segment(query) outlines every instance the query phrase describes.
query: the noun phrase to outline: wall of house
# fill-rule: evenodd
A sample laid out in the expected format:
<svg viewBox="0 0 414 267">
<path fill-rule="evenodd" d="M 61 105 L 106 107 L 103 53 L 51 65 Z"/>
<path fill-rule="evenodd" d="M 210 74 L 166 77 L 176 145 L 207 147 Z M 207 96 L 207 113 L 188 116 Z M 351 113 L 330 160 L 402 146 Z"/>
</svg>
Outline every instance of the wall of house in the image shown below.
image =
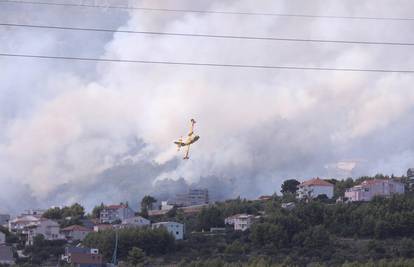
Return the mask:
<svg viewBox="0 0 414 267">
<path fill-rule="evenodd" d="M 164 227 L 167 231 L 173 235 L 176 240 L 182 240 L 184 237 L 184 225 L 179 223 L 172 222 L 168 222 L 168 223 L 153 224 L 152 226 L 153 230 L 155 228 L 159 228 Z"/>
<path fill-rule="evenodd" d="M 332 186 L 317 186 L 312 185 L 308 186 L 303 186 L 299 191 L 299 198 L 302 198 L 306 196 L 307 192 L 311 192 L 310 196 L 313 198 L 318 197 L 316 196 L 325 194 L 328 198 L 332 198 L 333 196 L 334 187 Z"/>
</svg>

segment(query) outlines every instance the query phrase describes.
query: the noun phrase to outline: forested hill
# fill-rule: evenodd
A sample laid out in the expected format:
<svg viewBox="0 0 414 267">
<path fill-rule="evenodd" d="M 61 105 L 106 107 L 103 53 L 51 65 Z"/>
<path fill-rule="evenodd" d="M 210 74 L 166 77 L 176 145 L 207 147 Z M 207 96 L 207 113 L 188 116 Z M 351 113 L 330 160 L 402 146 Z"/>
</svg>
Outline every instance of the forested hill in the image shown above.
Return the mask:
<svg viewBox="0 0 414 267">
<path fill-rule="evenodd" d="M 178 263 L 182 266 L 223 266 L 242 262 L 247 266 L 307 266 L 310 262 L 324 266 L 349 266 L 353 262 L 358 262 L 357 266 L 364 264 L 377 267 L 380 261 L 387 266 L 414 266 L 410 259 L 414 257 L 414 196 L 411 192 L 404 195 L 396 195 L 390 198 L 375 198 L 371 202 L 357 203 L 336 203 L 325 200 L 314 200 L 309 203 L 296 201 L 296 207 L 290 210 L 281 208 L 281 204 L 287 200 L 282 197 L 275 196 L 269 201 L 251 201 L 239 199 L 229 200 L 204 209 L 198 215 L 187 215 L 175 209 L 162 218 L 151 218 L 155 220 L 170 220 L 186 223 L 187 233 L 186 241 L 165 242 L 165 238 L 152 241 L 161 243 L 159 252 L 155 246 L 144 246 L 145 263 L 169 264 Z M 228 227 L 225 233 L 213 234 L 207 231 L 212 227 L 223 227 L 225 217 L 239 213 L 244 213 L 260 216 L 250 229 L 244 232 L 234 232 Z M 109 257 L 112 253 L 110 244 L 114 239 L 105 234 L 93 233 L 85 240 L 85 244 L 101 248 L 102 252 Z M 125 245 L 120 239 L 120 246 L 126 251 L 144 242 L 139 237 L 136 245 L 132 239 L 125 238 Z"/>
</svg>

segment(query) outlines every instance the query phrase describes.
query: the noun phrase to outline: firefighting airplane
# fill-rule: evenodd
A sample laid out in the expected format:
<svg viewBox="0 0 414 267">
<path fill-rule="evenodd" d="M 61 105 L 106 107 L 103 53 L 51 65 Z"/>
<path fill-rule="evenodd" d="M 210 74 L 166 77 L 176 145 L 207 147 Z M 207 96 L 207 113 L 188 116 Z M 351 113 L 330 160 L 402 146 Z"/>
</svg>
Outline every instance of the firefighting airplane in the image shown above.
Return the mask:
<svg viewBox="0 0 414 267">
<path fill-rule="evenodd" d="M 189 153 L 190 145 L 194 143 L 199 140 L 200 137 L 199 136 L 194 134 L 194 126 L 196 122 L 194 119 L 191 119 L 191 121 L 190 132 L 188 133 L 187 140 L 184 142 L 182 137 L 178 139 L 179 140 L 174 142 L 178 147 L 178 151 L 180 151 L 180 148 L 183 147 L 187 147 L 184 158 L 182 159 L 189 159 Z"/>
</svg>

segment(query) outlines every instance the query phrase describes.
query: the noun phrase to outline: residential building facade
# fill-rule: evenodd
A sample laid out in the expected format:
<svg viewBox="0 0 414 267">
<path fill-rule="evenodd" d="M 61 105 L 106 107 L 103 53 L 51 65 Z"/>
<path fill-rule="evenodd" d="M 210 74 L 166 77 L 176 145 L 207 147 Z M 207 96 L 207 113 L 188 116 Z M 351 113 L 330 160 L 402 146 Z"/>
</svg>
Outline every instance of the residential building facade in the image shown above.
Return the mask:
<svg viewBox="0 0 414 267">
<path fill-rule="evenodd" d="M 151 223 L 151 221 L 147 219 L 140 216 L 134 216 L 136 217 L 129 218 L 122 220 L 121 226 L 122 228 L 135 227 L 140 227 L 149 226 Z"/>
<path fill-rule="evenodd" d="M 33 245 L 34 239 L 37 235 L 41 235 L 47 240 L 61 240 L 66 238 L 60 233 L 60 227 L 58 223 L 52 220 L 42 218 L 37 222 L 26 226 L 23 232 L 27 234 L 27 238 L 26 245 Z"/>
<path fill-rule="evenodd" d="M 305 198 L 315 198 L 319 196 L 320 195 L 325 195 L 329 198 L 333 198 L 334 189 L 334 185 L 322 179 L 318 178 L 313 178 L 313 179 L 302 182 L 299 186 L 299 188 L 298 193 L 299 193 L 298 197 L 302 199 Z"/>
<path fill-rule="evenodd" d="M 89 228 L 84 227 L 84 226 L 77 225 L 73 225 L 62 229 L 61 232 L 64 236 L 65 236 L 66 240 L 73 241 L 81 241 L 91 232 L 93 232 L 93 230 Z"/>
<path fill-rule="evenodd" d="M 21 215 L 9 221 L 9 231 L 17 233 L 18 232 L 22 232 L 25 228 L 27 226 L 38 223 L 41 219 L 41 216 L 39 215 Z"/>
<path fill-rule="evenodd" d="M 180 223 L 174 222 L 158 222 L 160 223 L 156 223 L 152 224 L 152 229 L 165 228 L 168 232 L 172 234 L 176 240 L 182 240 L 184 237 L 184 225 Z"/>
<path fill-rule="evenodd" d="M 62 257 L 62 260 L 66 262 L 72 266 L 81 267 L 98 267 L 105 266 L 103 262 L 103 258 L 98 249 L 94 249 L 78 247 L 68 247 L 66 248 L 65 249 L 65 253 Z"/>
<path fill-rule="evenodd" d="M 101 211 L 100 216 L 100 222 L 103 223 L 113 223 L 117 221 L 121 221 L 135 216 L 135 212 L 127 205 L 125 204 L 122 204 L 118 205 L 113 205 L 107 206 Z"/>
<path fill-rule="evenodd" d="M 404 184 L 398 181 L 393 180 L 389 179 L 374 179 L 370 180 L 367 180 L 358 185 L 346 190 L 345 197 L 350 201 L 370 201 L 373 197 L 378 196 L 382 196 L 386 197 L 395 194 L 403 194 L 405 190 Z"/>
<path fill-rule="evenodd" d="M 225 220 L 225 224 L 232 225 L 233 225 L 235 231 L 244 231 L 250 228 L 251 226 L 254 222 L 255 217 L 253 215 L 245 214 L 237 214 L 226 218 Z"/>
</svg>

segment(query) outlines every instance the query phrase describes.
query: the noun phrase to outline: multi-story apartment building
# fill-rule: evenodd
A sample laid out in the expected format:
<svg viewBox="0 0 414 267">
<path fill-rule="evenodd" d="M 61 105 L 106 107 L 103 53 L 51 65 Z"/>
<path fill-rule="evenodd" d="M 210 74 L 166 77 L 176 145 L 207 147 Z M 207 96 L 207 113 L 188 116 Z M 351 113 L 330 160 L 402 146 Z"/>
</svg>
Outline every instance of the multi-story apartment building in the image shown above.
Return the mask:
<svg viewBox="0 0 414 267">
<path fill-rule="evenodd" d="M 208 204 L 209 202 L 209 197 L 208 190 L 206 189 L 198 189 L 194 188 L 189 190 L 187 193 L 183 194 L 177 194 L 175 204 L 179 205 L 180 206 L 192 206 L 197 205 Z"/>
<path fill-rule="evenodd" d="M 119 205 L 110 205 L 103 208 L 100 214 L 100 222 L 103 223 L 112 223 L 118 221 L 120 222 L 126 219 L 131 218 L 135 216 L 135 212 L 127 205 L 125 204 L 121 204 Z"/>
</svg>

